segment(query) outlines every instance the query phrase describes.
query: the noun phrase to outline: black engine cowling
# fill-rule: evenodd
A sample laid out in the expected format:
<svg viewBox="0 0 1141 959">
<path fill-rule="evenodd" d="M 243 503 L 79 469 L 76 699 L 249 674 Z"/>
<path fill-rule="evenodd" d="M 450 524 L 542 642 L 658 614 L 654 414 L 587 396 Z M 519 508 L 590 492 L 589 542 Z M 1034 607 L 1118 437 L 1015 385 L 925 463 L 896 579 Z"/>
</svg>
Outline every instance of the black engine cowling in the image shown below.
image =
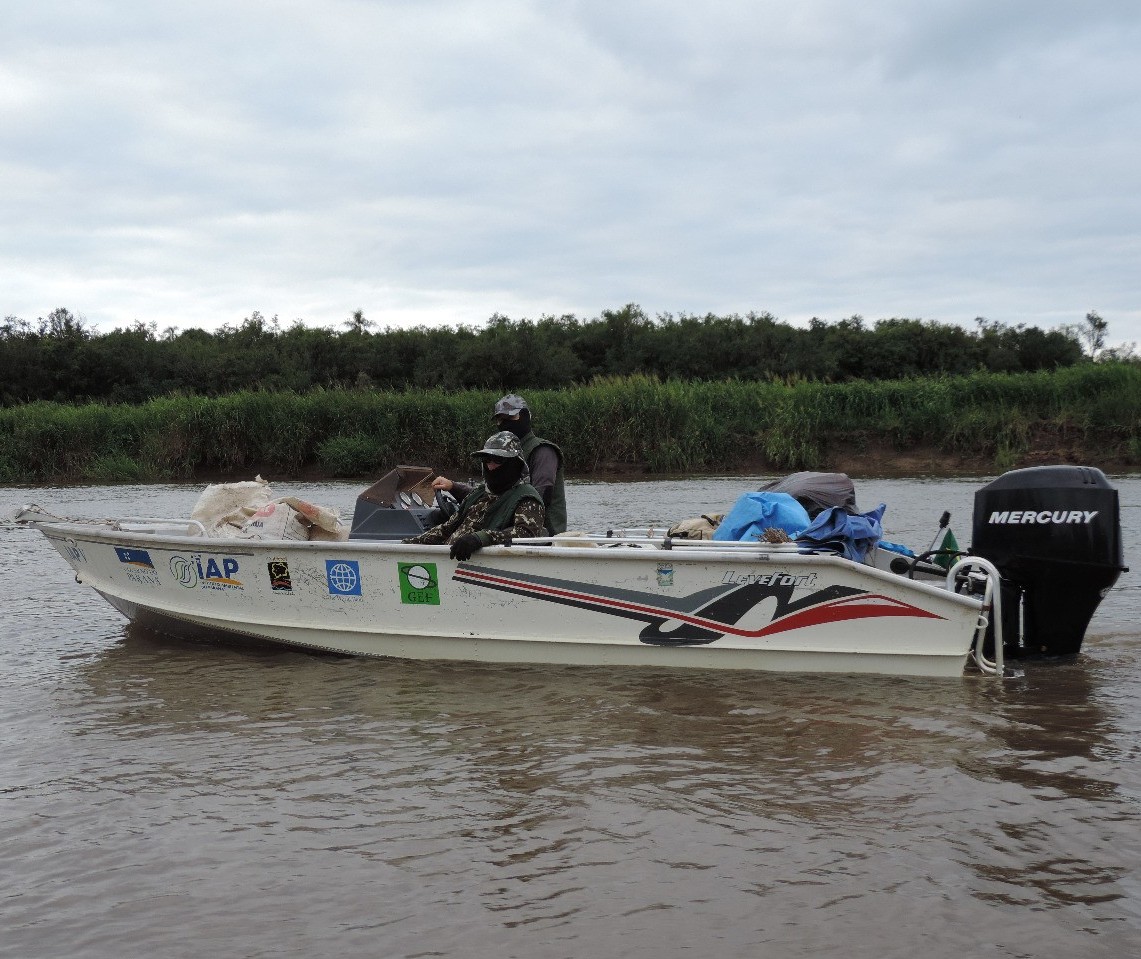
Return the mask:
<svg viewBox="0 0 1141 959">
<path fill-rule="evenodd" d="M 1089 621 L 1104 596 L 1124 570 L 1118 494 L 1100 469 L 1075 466 L 1050 466 L 1015 470 L 1002 475 L 975 493 L 971 552 L 991 561 L 1002 574 L 1004 647 L 1011 653 L 1063 655 L 1079 653 Z"/>
</svg>

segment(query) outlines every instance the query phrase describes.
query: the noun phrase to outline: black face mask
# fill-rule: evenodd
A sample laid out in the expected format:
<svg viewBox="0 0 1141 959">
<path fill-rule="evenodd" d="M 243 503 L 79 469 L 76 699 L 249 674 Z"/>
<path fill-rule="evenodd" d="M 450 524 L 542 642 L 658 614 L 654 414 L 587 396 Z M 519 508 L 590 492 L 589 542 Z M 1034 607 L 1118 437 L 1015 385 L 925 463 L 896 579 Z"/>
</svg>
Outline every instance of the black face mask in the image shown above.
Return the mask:
<svg viewBox="0 0 1141 959">
<path fill-rule="evenodd" d="M 519 420 L 514 420 L 503 418 L 498 419 L 497 423 L 502 430 L 511 432 L 517 437 L 521 439 L 531 432 L 531 422 L 529 409 L 520 411 Z"/>
<path fill-rule="evenodd" d="M 494 495 L 498 496 L 505 492 L 517 483 L 521 477 L 524 465 L 521 459 L 513 458 L 505 461 L 500 460 L 501 464 L 497 469 L 491 470 L 484 465 L 483 472 L 484 481 L 489 491 Z"/>
</svg>

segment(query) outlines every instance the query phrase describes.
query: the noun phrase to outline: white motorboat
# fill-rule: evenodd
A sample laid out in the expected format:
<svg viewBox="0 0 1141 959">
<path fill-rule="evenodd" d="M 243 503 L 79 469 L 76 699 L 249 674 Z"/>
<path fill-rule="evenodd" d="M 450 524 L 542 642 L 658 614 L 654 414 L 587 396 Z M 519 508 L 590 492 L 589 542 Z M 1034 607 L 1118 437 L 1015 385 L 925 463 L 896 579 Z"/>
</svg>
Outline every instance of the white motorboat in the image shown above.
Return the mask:
<svg viewBox="0 0 1141 959">
<path fill-rule="evenodd" d="M 789 543 L 676 540 L 663 531 L 621 530 L 593 536 L 542 538 L 481 550 L 465 563 L 449 559 L 447 547 L 406 545 L 398 541 L 418 512 L 379 503 L 390 530 L 368 533 L 362 520 L 360 535 L 340 542 L 215 538 L 197 521 L 161 519 L 80 520 L 49 516 L 29 506 L 17 519 L 38 528 L 74 569 L 77 581 L 94 589 L 130 620 L 179 635 L 231 637 L 351 655 L 492 662 L 621 665 L 958 676 L 969 668 L 1001 674 L 1003 655 L 1041 643 L 1025 629 L 1056 584 L 1052 567 L 1044 591 L 1027 584 L 1027 570 L 1049 561 L 1015 548 L 1004 569 L 984 553 L 958 557 L 949 570 L 878 548 L 863 563 Z M 1017 482 L 990 491 L 1006 509 L 983 506 L 983 529 L 1050 531 L 1090 539 L 1098 514 L 1117 512 L 1116 490 L 1098 481 L 1058 488 L 1070 506 L 1045 507 Z M 1083 605 L 1082 633 L 1102 594 L 1122 570 L 1119 527 L 1111 528 L 1108 559 L 1082 559 L 1070 548 L 1061 554 L 1069 608 Z M 1095 567 L 1101 578 L 1075 600 L 1077 579 Z M 981 519 L 976 499 L 976 540 Z"/>
</svg>

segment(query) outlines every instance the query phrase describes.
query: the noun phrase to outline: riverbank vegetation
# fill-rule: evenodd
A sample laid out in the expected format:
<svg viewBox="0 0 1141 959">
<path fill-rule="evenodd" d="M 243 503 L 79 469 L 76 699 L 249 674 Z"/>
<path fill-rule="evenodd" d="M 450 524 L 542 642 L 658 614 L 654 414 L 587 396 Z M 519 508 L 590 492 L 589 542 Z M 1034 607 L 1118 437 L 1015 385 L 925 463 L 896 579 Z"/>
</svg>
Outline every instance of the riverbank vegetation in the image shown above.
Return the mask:
<svg viewBox="0 0 1141 959">
<path fill-rule="evenodd" d="M 0 401 L 5 407 L 34 401 L 140 403 L 177 393 L 222 397 L 248 388 L 284 392 L 365 388 L 389 391 L 416 389 L 521 391 L 585 385 L 601 377 L 647 376 L 665 381 L 808 380 L 831 383 L 891 380 L 920 376 L 961 376 L 978 372 L 1023 373 L 1067 368 L 1089 362 L 1082 341 L 1092 356 L 1106 323 L 1093 312 L 1072 328 L 1048 330 L 976 319 L 973 330 L 928 320 L 893 318 L 867 323 L 858 315 L 830 323 L 815 318 L 802 328 L 783 323 L 767 313 L 725 316 L 661 315 L 652 319 L 634 304 L 584 320 L 571 315 L 519 321 L 496 314 L 483 327 L 377 329 L 358 311 L 338 331 L 295 323 L 285 328 L 255 311 L 237 326 L 224 326 L 212 333 L 198 329 L 158 332 L 156 325 L 142 323 L 104 333 L 91 330 L 83 319 L 63 307 L 32 323 L 10 315 L 0 326 Z"/>
<path fill-rule="evenodd" d="M 1049 372 L 946 375 L 907 379 L 829 383 L 796 378 L 689 382 L 636 374 L 601 378 L 565 389 L 527 390 L 538 431 L 562 445 L 570 478 L 641 472 L 661 474 L 752 470 L 772 474 L 806 468 L 828 468 L 863 474 L 887 471 L 895 459 L 924 452 L 919 471 L 999 470 L 1034 462 L 1084 462 L 1111 471 L 1130 471 L 1141 465 L 1141 368 L 1132 363 L 1086 363 Z M 495 390 L 328 388 L 306 391 L 246 390 L 219 397 L 172 395 L 135 403 L 64 404 L 40 400 L 0 409 L 0 482 L 11 485 L 51 482 L 187 481 L 209 478 L 249 479 L 257 471 L 269 478 L 336 477 L 372 479 L 398 464 L 421 464 L 462 477 L 470 471 L 469 452 L 494 429 L 489 413 L 501 389 Z"/>
</svg>

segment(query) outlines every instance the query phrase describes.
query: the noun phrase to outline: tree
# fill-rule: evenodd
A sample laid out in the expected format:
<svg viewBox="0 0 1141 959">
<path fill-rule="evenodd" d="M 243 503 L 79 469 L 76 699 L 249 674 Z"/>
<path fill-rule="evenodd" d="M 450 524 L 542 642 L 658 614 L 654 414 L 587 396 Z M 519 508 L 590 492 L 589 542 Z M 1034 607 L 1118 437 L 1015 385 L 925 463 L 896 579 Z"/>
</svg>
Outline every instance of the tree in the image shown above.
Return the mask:
<svg viewBox="0 0 1141 959">
<path fill-rule="evenodd" d="M 1085 325 L 1079 328 L 1079 333 L 1081 340 L 1085 345 L 1091 358 L 1095 359 L 1104 347 L 1108 326 L 1108 322 L 1101 317 L 1096 311 L 1091 311 L 1086 314 Z"/>
<path fill-rule="evenodd" d="M 373 321 L 368 320 L 364 315 L 362 309 L 357 309 L 352 314 L 348 320 L 343 324 L 349 332 L 359 335 L 364 333 L 366 329 L 374 325 Z"/>
<path fill-rule="evenodd" d="M 41 335 L 51 337 L 58 340 L 81 340 L 89 338 L 91 334 L 85 327 L 85 319 L 81 316 L 74 315 L 68 309 L 60 307 L 51 312 L 46 319 L 38 318 L 39 331 Z"/>
</svg>

